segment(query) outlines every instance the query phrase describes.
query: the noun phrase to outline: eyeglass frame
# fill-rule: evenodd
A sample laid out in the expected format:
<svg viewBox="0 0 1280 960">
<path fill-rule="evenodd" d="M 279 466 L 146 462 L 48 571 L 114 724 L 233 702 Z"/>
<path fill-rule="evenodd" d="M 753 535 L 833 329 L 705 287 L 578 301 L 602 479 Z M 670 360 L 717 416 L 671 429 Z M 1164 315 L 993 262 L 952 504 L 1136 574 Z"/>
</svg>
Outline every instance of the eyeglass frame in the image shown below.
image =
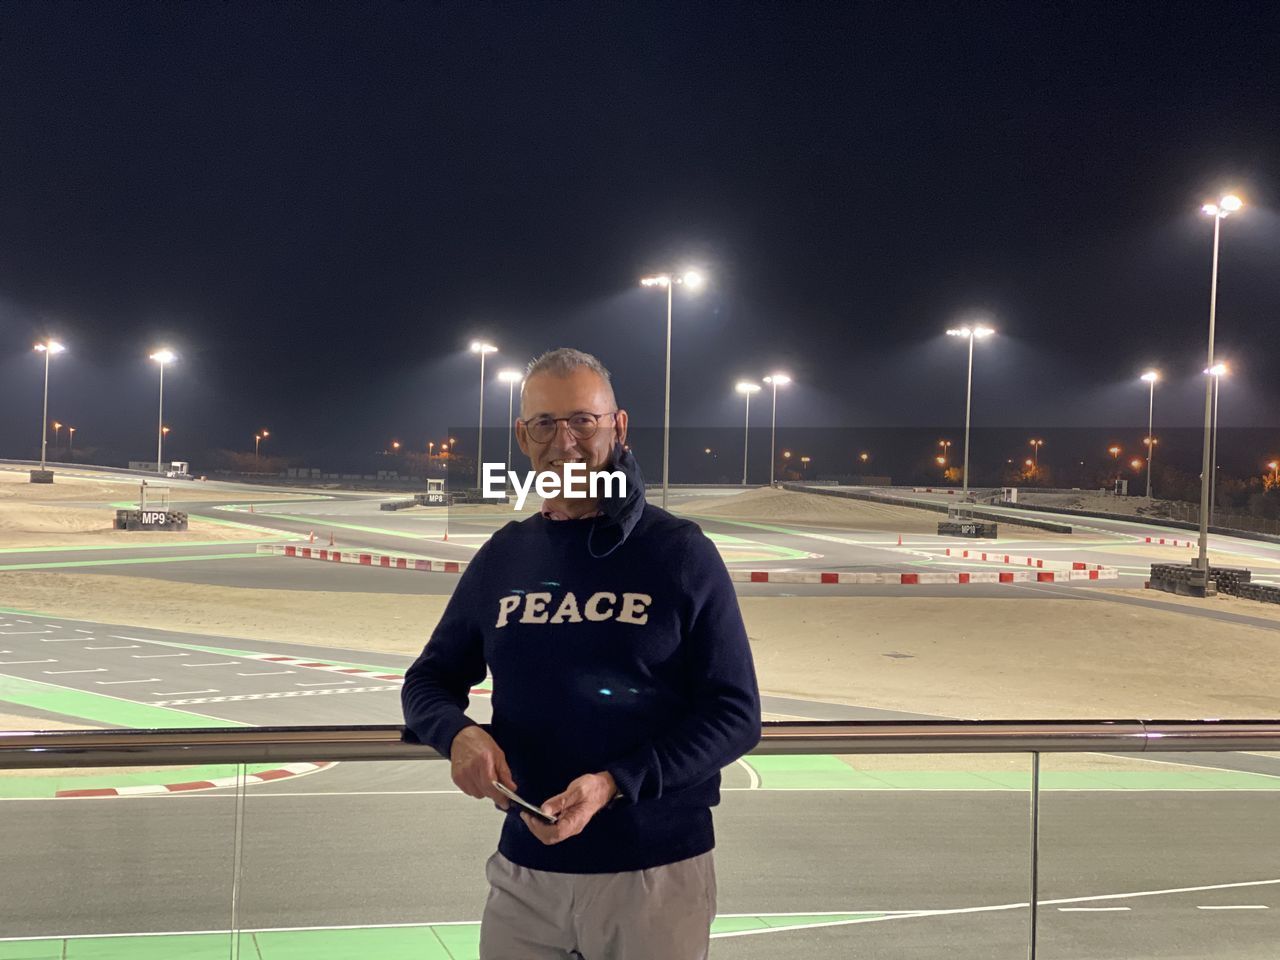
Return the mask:
<svg viewBox="0 0 1280 960">
<path fill-rule="evenodd" d="M 558 432 L 558 424 L 563 421 L 569 434 L 576 440 L 584 442 L 594 438 L 599 429 L 599 419 L 605 416 L 616 416 L 621 412 L 620 408 L 613 411 L 600 412 L 584 411 L 576 411 L 567 417 L 548 417 L 553 423 L 553 432 L 547 439 L 539 441 L 533 436 L 529 426 L 532 420 L 539 419 L 548 415 L 540 414 L 533 418 L 525 419 L 517 419 L 517 423 L 523 426 L 530 442 L 544 445 L 552 442 Z M 580 437 L 569 427 L 569 419 L 583 415 L 588 415 L 595 418 L 595 429 L 588 437 Z"/>
</svg>

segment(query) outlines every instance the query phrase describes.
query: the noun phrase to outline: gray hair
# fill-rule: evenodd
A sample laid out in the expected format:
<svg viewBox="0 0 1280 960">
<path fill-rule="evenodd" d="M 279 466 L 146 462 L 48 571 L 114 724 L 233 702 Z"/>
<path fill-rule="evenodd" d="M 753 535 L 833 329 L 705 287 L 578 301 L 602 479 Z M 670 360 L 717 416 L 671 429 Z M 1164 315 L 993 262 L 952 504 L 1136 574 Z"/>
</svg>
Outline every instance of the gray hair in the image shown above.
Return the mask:
<svg viewBox="0 0 1280 960">
<path fill-rule="evenodd" d="M 546 374 L 560 378 L 569 377 L 575 370 L 585 367 L 600 376 L 612 395 L 613 391 L 610 372 L 596 356 L 574 348 L 562 347 L 545 352 L 529 363 L 524 376 L 525 383 L 535 375 Z"/>
</svg>

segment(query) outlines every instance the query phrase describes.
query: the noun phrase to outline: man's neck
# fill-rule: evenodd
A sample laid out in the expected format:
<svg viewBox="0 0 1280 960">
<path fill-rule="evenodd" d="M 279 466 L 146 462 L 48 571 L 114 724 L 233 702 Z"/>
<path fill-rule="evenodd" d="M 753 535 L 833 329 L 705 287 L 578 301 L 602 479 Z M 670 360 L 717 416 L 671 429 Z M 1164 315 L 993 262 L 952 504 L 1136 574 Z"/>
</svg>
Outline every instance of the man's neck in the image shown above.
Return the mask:
<svg viewBox="0 0 1280 960">
<path fill-rule="evenodd" d="M 580 499 L 576 498 L 569 500 L 559 497 L 543 501 L 541 513 L 556 513 L 572 519 L 578 519 L 595 516 L 599 513 L 599 501 L 595 499 Z"/>
</svg>

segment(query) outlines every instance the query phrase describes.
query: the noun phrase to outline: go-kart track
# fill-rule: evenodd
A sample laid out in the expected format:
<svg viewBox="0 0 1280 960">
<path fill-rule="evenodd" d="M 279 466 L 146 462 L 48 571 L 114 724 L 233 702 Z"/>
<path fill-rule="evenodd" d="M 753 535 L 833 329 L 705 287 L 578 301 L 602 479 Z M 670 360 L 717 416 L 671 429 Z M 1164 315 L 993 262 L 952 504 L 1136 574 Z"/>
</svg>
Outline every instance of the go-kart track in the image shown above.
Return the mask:
<svg viewBox="0 0 1280 960">
<path fill-rule="evenodd" d="M 445 762 L 419 762 L 0 773 L 4 870 L 0 872 L 0 958 L 261 957 L 473 958 L 485 889 L 482 867 L 496 840 L 499 813 L 454 791 Z M 995 958 L 1027 955 L 1031 759 L 991 755 L 936 757 L 749 757 L 724 771 L 724 800 L 717 814 L 719 899 L 713 958 L 906 957 Z M 1168 755 L 1157 761 L 1138 757 L 1046 755 L 1041 762 L 1039 957 L 1272 958 L 1280 938 L 1280 760 L 1249 754 Z M 0 600 L 0 713 L 67 725 L 143 727 L 396 723 L 406 655 L 74 618 L 11 606 Z M 784 576 L 736 578 L 741 597 L 997 597 L 1154 611 L 1158 601 L 1107 587 L 1140 587 L 1150 563 L 1188 556 L 1191 550 L 1146 542 L 1186 536 L 1145 522 L 1056 517 L 1075 528 L 1069 537 L 1002 523 L 997 541 L 958 540 L 927 533 L 938 513 L 897 531 L 898 506 L 864 529 L 816 518 L 749 517 L 725 509 L 742 489 L 673 490 L 672 508 L 699 521 L 734 571 Z M 175 507 L 211 520 L 255 527 L 240 540 L 124 543 L 3 549 L 0 571 L 53 571 L 244 588 L 362 594 L 448 595 L 458 574 L 281 556 L 259 548 L 308 547 L 464 564 L 492 530 L 512 517 L 506 506 L 462 508 L 443 510 L 382 511 L 383 495 L 291 490 L 287 501 L 257 487 L 209 483 L 188 503 L 174 487 Z M 770 719 L 897 719 L 925 716 L 767 689 L 763 705 Z M 1255 568 L 1255 580 L 1277 582 L 1280 546 L 1215 535 L 1211 549 Z M 1231 609 L 1179 608 L 1186 630 L 1223 622 L 1276 629 L 1263 607 L 1236 603 Z M 1116 578 L 937 582 L 891 575 L 1070 571 L 1078 567 Z M 230 915 L 240 774 L 245 776 L 237 915 Z M 886 574 L 881 582 L 803 582 L 822 574 Z M 488 690 L 472 691 L 473 714 L 485 718 Z"/>
</svg>

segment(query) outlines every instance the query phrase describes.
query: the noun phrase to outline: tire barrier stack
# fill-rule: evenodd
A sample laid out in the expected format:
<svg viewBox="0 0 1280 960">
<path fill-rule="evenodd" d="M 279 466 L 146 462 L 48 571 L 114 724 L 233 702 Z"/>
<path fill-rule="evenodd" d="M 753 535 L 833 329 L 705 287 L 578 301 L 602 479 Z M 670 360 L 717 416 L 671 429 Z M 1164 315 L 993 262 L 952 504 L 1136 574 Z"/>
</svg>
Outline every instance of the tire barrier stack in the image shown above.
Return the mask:
<svg viewBox="0 0 1280 960">
<path fill-rule="evenodd" d="M 1262 594 L 1273 591 L 1280 597 L 1280 588 L 1251 584 L 1251 570 L 1245 568 L 1209 566 L 1208 580 L 1215 584 L 1218 592 L 1249 599 L 1267 599 Z M 1186 595 L 1193 592 L 1188 588 L 1193 582 L 1193 571 L 1190 564 L 1151 564 L 1149 587 L 1167 592 Z"/>
<path fill-rule="evenodd" d="M 385 511 L 392 511 L 414 507 L 418 502 L 414 499 L 406 499 L 402 500 L 394 500 L 382 501 L 380 505 L 380 510 Z"/>
</svg>

